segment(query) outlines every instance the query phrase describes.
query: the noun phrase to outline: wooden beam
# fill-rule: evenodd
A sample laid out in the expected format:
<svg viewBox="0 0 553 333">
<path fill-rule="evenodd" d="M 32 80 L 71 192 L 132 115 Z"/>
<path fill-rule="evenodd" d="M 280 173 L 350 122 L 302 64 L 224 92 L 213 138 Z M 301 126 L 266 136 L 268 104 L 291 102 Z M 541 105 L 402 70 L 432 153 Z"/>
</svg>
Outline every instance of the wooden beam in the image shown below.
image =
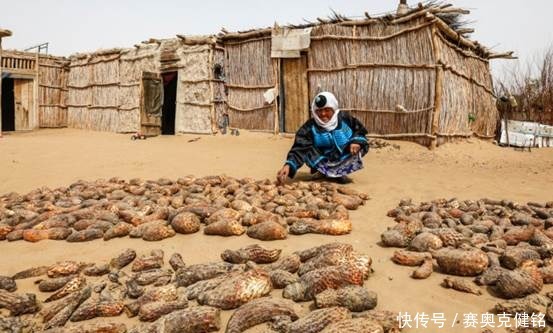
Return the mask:
<svg viewBox="0 0 553 333">
<path fill-rule="evenodd" d="M 475 30 L 472 28 L 461 28 L 456 30 L 456 32 L 459 34 L 467 34 L 474 33 Z"/>
<path fill-rule="evenodd" d="M 388 134 L 374 134 L 371 133 L 367 134 L 367 137 L 372 138 L 384 138 L 382 139 L 393 138 L 397 139 L 402 138 L 410 138 L 423 137 L 435 140 L 436 136 L 428 134 L 429 133 L 408 133 Z"/>
<path fill-rule="evenodd" d="M 210 80 L 209 84 L 210 94 L 210 98 L 211 100 L 215 99 L 214 92 L 214 86 L 213 79 L 215 79 L 214 74 L 214 52 L 213 48 L 210 48 L 209 55 L 208 65 L 209 77 L 213 80 Z M 217 121 L 216 117 L 215 104 L 211 102 L 210 105 L 211 128 L 212 135 L 213 133 L 214 135 L 217 131 Z"/>
<path fill-rule="evenodd" d="M 280 65 L 280 59 L 276 58 L 274 59 L 270 59 L 272 60 L 273 74 L 275 81 L 273 88 L 275 91 L 274 113 L 273 118 L 274 123 L 273 126 L 273 134 L 278 134 L 280 129 L 279 122 L 279 109 L 278 111 L 279 105 L 278 100 L 280 80 L 280 68 L 279 63 Z"/>
<path fill-rule="evenodd" d="M 514 51 L 508 51 L 510 52 L 496 53 L 490 53 L 488 57 L 490 59 L 502 58 L 507 59 L 518 59 L 518 57 L 513 56 Z"/>
<path fill-rule="evenodd" d="M 39 111 L 40 113 L 39 104 L 39 82 L 40 78 L 39 59 L 39 52 L 37 48 L 35 63 L 35 78 L 33 84 L 33 111 L 34 109 L 33 115 L 29 117 L 29 121 L 28 128 L 33 129 L 39 128 L 40 119 Z"/>
<path fill-rule="evenodd" d="M 443 72 L 443 68 L 440 66 L 436 67 L 435 94 L 434 109 L 432 113 L 432 117 L 429 117 L 431 122 L 430 133 L 435 136 L 438 132 L 439 123 L 439 119 L 442 109 L 443 80 L 444 73 Z M 437 35 L 438 33 L 437 28 L 433 27 L 432 32 L 432 43 L 434 58 L 435 63 L 440 63 L 441 59 L 441 51 L 438 43 L 438 39 Z M 433 138 L 430 149 L 434 149 L 437 145 L 437 140 Z"/>
<path fill-rule="evenodd" d="M 261 37 L 269 35 L 270 36 L 272 32 L 272 28 L 267 28 L 265 29 L 261 29 L 247 32 L 229 33 L 225 34 L 220 37 L 221 40 L 238 39 L 245 39 L 250 38 Z"/>
<path fill-rule="evenodd" d="M 403 34 L 419 30 L 433 24 L 435 22 L 432 20 L 428 21 L 419 25 L 407 28 L 404 29 L 385 36 L 358 36 L 336 35 L 328 35 L 312 36 L 310 40 L 323 40 L 327 39 L 334 40 L 345 40 L 368 41 L 382 41 L 397 37 Z"/>
<path fill-rule="evenodd" d="M 442 20 L 437 17 L 431 13 L 426 13 L 426 18 L 430 20 L 436 20 L 436 26 L 447 36 L 452 39 L 456 41 L 460 44 L 466 47 L 473 49 L 473 50 L 477 48 L 474 42 L 463 37 L 450 27 Z"/>
<path fill-rule="evenodd" d="M 181 43 L 188 45 L 194 45 L 209 44 L 211 45 L 216 43 L 218 39 L 214 36 L 187 36 L 179 34 L 175 35 L 180 39 Z"/>
</svg>

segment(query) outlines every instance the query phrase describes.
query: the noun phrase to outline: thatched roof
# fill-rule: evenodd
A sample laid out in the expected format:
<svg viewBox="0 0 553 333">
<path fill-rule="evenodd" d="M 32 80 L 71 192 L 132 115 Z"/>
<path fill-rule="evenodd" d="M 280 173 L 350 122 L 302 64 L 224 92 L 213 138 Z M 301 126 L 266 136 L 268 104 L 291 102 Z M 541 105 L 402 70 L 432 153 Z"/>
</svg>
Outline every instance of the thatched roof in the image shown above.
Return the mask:
<svg viewBox="0 0 553 333">
<path fill-rule="evenodd" d="M 405 11 L 401 12 L 397 11 L 385 13 L 373 16 L 366 12 L 364 13 L 364 17 L 350 18 L 333 11 L 331 15 L 327 18 L 316 18 L 316 21 L 307 21 L 302 24 L 289 24 L 282 26 L 288 28 L 306 28 L 326 24 L 335 24 L 349 26 L 358 26 L 376 24 L 382 24 L 391 25 L 403 23 L 420 18 L 435 22 L 437 27 L 449 40 L 457 45 L 470 50 L 485 59 L 500 58 L 513 58 L 513 52 L 495 53 L 488 48 L 469 38 L 469 35 L 475 31 L 471 28 L 467 28 L 468 22 L 463 20 L 463 15 L 467 15 L 471 12 L 465 9 L 454 7 L 450 4 L 433 1 L 429 1 L 425 3 L 418 3 L 417 6 L 409 8 Z M 252 29 L 244 31 L 232 32 L 228 32 L 223 28 L 217 36 L 220 40 L 243 39 L 262 37 L 270 35 L 272 30 L 271 28 Z"/>
</svg>

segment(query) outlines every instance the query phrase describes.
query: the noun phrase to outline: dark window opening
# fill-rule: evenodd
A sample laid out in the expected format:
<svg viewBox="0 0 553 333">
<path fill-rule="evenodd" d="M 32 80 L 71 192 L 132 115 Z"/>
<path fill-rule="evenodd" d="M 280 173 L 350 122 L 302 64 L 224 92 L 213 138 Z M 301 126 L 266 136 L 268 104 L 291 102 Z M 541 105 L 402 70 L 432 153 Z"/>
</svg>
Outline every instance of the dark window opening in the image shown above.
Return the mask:
<svg viewBox="0 0 553 333">
<path fill-rule="evenodd" d="M 220 80 L 224 80 L 225 78 L 223 67 L 221 64 L 215 64 L 214 67 L 214 78 Z"/>
<path fill-rule="evenodd" d="M 176 103 L 178 76 L 178 72 L 169 72 L 167 73 L 162 73 L 164 94 L 163 106 L 162 110 L 161 127 L 161 133 L 171 135 L 175 134 L 175 125 Z"/>
<path fill-rule="evenodd" d="M 15 131 L 15 111 L 14 88 L 14 83 L 13 79 L 9 78 L 3 78 L 2 81 L 2 94 L 1 107 L 2 131 Z"/>
</svg>

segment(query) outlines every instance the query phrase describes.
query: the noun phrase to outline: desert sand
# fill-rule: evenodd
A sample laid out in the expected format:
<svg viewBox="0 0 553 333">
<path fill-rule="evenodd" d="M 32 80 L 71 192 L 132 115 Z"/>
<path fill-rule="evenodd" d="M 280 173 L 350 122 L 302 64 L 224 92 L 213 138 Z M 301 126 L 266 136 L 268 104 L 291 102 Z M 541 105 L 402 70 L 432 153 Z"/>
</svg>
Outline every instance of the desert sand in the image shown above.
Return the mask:
<svg viewBox="0 0 553 333">
<path fill-rule="evenodd" d="M 432 318 L 434 313 L 443 313 L 446 319 L 445 327 L 440 329 L 430 321 L 427 328 L 407 329 L 404 332 L 482 332 L 481 328 L 464 328 L 463 314 L 476 313 L 478 319 L 498 301 L 486 291 L 482 296 L 462 293 L 438 286 L 445 276 L 436 273 L 426 280 L 413 280 L 409 276 L 413 268 L 398 266 L 389 261 L 394 249 L 379 247 L 380 234 L 395 222 L 385 214 L 397 205 L 400 199 L 410 197 L 416 202 L 455 197 L 460 199 L 505 198 L 521 202 L 533 201 L 544 202 L 553 200 L 553 149 L 534 149 L 530 152 L 498 147 L 489 142 L 472 139 L 461 143 L 449 143 L 431 151 L 414 143 L 398 142 L 400 149 L 371 150 L 364 160 L 365 168 L 352 176 L 353 183 L 346 185 L 370 194 L 371 198 L 365 205 L 350 213 L 353 224 L 353 232 L 347 236 L 292 235 L 286 240 L 261 243 L 265 247 L 282 249 L 286 253 L 334 241 L 349 242 L 358 251 L 369 254 L 373 260 L 374 274 L 366 281 L 365 287 L 378 293 L 378 309 L 406 312 L 412 315 L 423 312 Z M 9 134 L 0 139 L 0 193 L 16 192 L 24 193 L 41 186 L 55 187 L 68 185 L 79 179 L 92 180 L 110 177 L 156 179 L 163 177 L 172 179 L 191 174 L 198 176 L 225 174 L 233 177 L 274 178 L 293 140 L 264 133 L 241 132 L 241 136 L 203 135 L 161 136 L 133 142 L 128 135 L 68 129 L 50 129 L 23 133 Z M 11 275 L 23 269 L 69 259 L 98 262 L 105 261 L 129 246 L 141 254 L 155 248 L 162 248 L 168 256 L 175 251 L 180 252 L 187 264 L 218 260 L 222 250 L 261 242 L 244 236 L 226 238 L 196 234 L 178 236 L 159 242 L 146 242 L 139 239 L 124 238 L 107 241 L 99 240 L 80 244 L 60 241 L 23 242 L 0 242 L 0 275 Z M 29 291 L 38 292 L 31 279 L 18 281 L 19 292 Z M 299 179 L 309 179 L 308 170 L 304 167 L 299 174 Z M 138 321 L 121 316 L 114 320 L 130 323 Z M 224 311 L 222 332 L 231 312 Z M 249 331 L 263 332 L 264 327 L 256 327 Z M 553 290 L 552 286 L 545 286 L 544 291 Z"/>
</svg>

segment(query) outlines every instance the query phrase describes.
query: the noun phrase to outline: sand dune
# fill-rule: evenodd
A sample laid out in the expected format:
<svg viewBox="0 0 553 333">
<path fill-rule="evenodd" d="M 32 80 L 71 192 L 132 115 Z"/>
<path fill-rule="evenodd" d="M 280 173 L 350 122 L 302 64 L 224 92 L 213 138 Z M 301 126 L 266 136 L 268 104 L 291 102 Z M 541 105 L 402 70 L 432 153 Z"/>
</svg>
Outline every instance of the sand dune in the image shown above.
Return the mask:
<svg viewBox="0 0 553 333">
<path fill-rule="evenodd" d="M 354 181 L 350 186 L 370 194 L 372 199 L 350 215 L 353 222 L 353 233 L 337 237 L 318 235 L 289 236 L 287 240 L 264 243 L 265 246 L 282 248 L 285 253 L 336 240 L 351 243 L 358 251 L 371 255 L 375 272 L 365 286 L 379 294 L 378 308 L 411 313 L 424 312 L 432 317 L 432 313 L 444 313 L 446 319 L 445 328 L 439 329 L 430 322 L 427 329 L 412 329 L 405 332 L 479 332 L 483 329 L 463 328 L 463 314 L 476 313 L 479 317 L 498 301 L 487 292 L 480 296 L 459 293 L 439 286 L 444 276 L 437 273 L 422 282 L 408 277 L 413 268 L 397 266 L 389 260 L 394 250 L 379 247 L 380 233 L 395 222 L 385 214 L 403 198 L 410 197 L 417 202 L 441 198 L 478 199 L 483 197 L 504 198 L 522 202 L 533 201 L 543 202 L 553 200 L 553 149 L 535 149 L 531 153 L 498 147 L 488 142 L 471 140 L 467 142 L 447 144 L 433 151 L 412 143 L 401 142 L 399 150 L 387 149 L 370 151 L 365 160 L 365 168 L 352 176 Z M 54 187 L 67 185 L 79 179 L 91 180 L 111 177 L 155 179 L 162 177 L 174 179 L 189 174 L 199 176 L 225 174 L 235 177 L 274 178 L 293 140 L 268 134 L 242 132 L 240 136 L 201 136 L 195 135 L 163 136 L 132 142 L 129 135 L 62 129 L 4 135 L 0 140 L 0 193 L 15 192 L 24 193 L 40 186 Z M 225 238 L 198 234 L 179 235 L 161 242 L 145 242 L 139 239 L 126 238 L 77 244 L 55 241 L 0 243 L 0 275 L 10 275 L 22 269 L 66 259 L 100 262 L 108 259 L 123 249 L 130 247 L 143 254 L 155 248 L 163 248 L 167 255 L 176 251 L 181 253 L 186 264 L 218 260 L 223 249 L 234 248 L 260 242 L 245 236 Z M 19 291 L 36 290 L 30 279 L 19 283 Z M 309 179 L 307 169 L 303 168 L 298 178 Z M 134 322 L 121 315 L 118 320 L 129 323 Z M 229 318 L 230 312 L 224 311 L 223 324 Z M 456 314 L 460 322 L 451 326 Z M 546 286 L 543 291 L 551 291 L 553 287 Z M 262 331 L 256 327 L 250 331 Z"/>
</svg>

